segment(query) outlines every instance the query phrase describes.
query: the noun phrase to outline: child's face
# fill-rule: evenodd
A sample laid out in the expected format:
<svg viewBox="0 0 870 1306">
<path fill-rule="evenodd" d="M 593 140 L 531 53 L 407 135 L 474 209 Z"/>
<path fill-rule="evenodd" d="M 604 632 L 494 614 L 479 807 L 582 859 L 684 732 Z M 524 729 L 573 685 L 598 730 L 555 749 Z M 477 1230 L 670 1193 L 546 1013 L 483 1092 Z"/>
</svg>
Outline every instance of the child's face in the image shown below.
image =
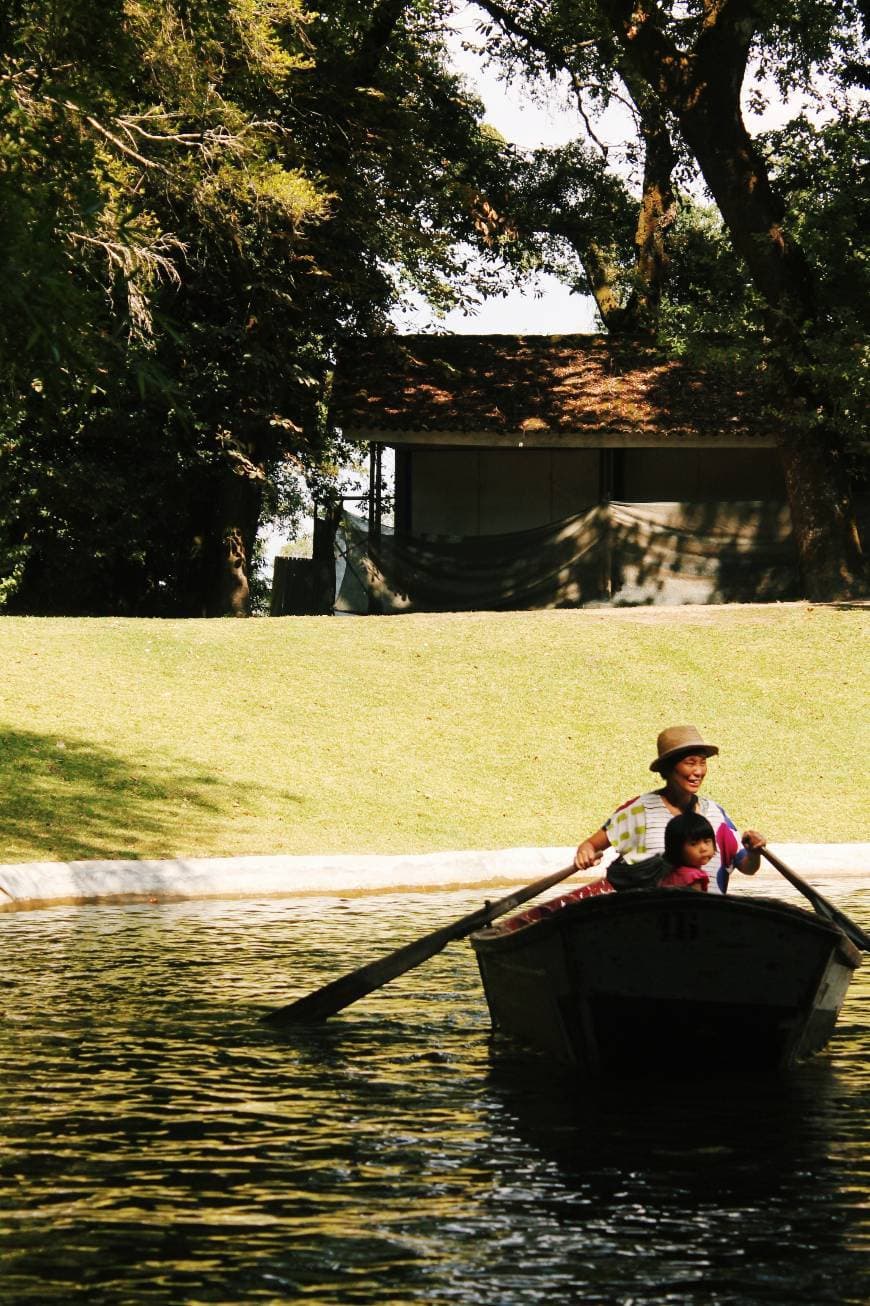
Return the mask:
<svg viewBox="0 0 870 1306">
<path fill-rule="evenodd" d="M 685 864 L 690 867 L 699 869 L 704 867 L 712 858 L 714 854 L 714 841 L 708 837 L 703 837 L 695 840 L 685 841 L 683 852 Z"/>
</svg>

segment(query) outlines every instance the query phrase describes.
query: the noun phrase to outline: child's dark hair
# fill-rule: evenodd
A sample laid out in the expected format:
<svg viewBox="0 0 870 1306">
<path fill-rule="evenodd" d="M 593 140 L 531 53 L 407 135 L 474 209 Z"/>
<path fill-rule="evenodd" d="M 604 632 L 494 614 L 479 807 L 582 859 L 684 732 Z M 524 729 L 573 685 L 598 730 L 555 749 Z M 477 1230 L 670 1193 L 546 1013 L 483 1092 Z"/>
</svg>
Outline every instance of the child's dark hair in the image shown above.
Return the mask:
<svg viewBox="0 0 870 1306">
<path fill-rule="evenodd" d="M 712 825 L 704 816 L 692 811 L 671 818 L 665 829 L 664 842 L 664 857 L 672 866 L 677 867 L 683 864 L 683 849 L 686 842 L 707 839 L 713 840 L 715 845 L 715 835 Z"/>
</svg>

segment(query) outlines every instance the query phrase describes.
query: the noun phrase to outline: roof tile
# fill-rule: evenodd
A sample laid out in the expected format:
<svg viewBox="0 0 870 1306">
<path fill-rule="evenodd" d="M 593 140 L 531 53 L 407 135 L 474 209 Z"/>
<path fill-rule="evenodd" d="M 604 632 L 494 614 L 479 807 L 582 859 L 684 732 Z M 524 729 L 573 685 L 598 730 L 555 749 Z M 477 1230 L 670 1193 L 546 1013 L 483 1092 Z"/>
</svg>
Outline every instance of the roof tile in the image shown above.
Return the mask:
<svg viewBox="0 0 870 1306">
<path fill-rule="evenodd" d="M 415 433 L 447 431 L 501 434 L 551 431 L 556 435 L 575 431 L 649 438 L 728 435 L 745 437 L 769 435 L 771 428 L 750 375 L 740 372 L 724 357 L 720 365 L 703 367 L 673 358 L 649 343 L 619 341 L 602 336 L 429 335 L 373 337 L 348 343 L 339 359 L 333 389 L 332 414 L 350 435 L 367 431 Z"/>
</svg>

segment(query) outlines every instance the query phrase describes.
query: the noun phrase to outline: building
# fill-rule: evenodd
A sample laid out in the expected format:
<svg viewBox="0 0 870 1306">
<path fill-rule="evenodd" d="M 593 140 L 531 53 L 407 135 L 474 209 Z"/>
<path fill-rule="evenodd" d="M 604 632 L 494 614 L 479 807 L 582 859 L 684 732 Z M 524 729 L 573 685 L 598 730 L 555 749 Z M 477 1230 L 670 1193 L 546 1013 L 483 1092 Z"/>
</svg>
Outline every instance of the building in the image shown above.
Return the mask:
<svg viewBox="0 0 870 1306">
<path fill-rule="evenodd" d="M 340 609 L 385 612 L 671 602 L 718 602 L 793 598 L 800 590 L 775 426 L 762 410 L 756 385 L 725 354 L 702 367 L 668 357 L 653 345 L 598 336 L 414 336 L 377 337 L 349 345 L 336 368 L 331 415 L 347 437 L 371 445 L 370 515 L 365 522 L 346 517 L 342 529 L 345 576 L 337 601 Z M 389 535 L 381 526 L 381 454 L 388 445 L 395 450 L 395 526 Z"/>
</svg>

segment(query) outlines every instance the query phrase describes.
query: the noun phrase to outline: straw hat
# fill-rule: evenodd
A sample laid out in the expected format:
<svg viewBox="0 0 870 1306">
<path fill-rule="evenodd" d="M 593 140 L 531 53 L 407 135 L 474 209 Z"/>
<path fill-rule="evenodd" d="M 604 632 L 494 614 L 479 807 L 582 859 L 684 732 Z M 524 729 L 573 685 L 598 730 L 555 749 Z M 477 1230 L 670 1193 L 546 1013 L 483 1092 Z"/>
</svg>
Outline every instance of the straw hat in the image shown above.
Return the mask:
<svg viewBox="0 0 870 1306">
<path fill-rule="evenodd" d="M 692 725 L 681 725 L 667 728 L 660 733 L 657 740 L 657 757 L 650 765 L 650 771 L 662 773 L 662 764 L 671 759 L 677 760 L 675 755 L 684 754 L 700 754 L 706 757 L 717 755 L 719 751 L 718 747 L 704 742 L 698 729 Z"/>
</svg>

